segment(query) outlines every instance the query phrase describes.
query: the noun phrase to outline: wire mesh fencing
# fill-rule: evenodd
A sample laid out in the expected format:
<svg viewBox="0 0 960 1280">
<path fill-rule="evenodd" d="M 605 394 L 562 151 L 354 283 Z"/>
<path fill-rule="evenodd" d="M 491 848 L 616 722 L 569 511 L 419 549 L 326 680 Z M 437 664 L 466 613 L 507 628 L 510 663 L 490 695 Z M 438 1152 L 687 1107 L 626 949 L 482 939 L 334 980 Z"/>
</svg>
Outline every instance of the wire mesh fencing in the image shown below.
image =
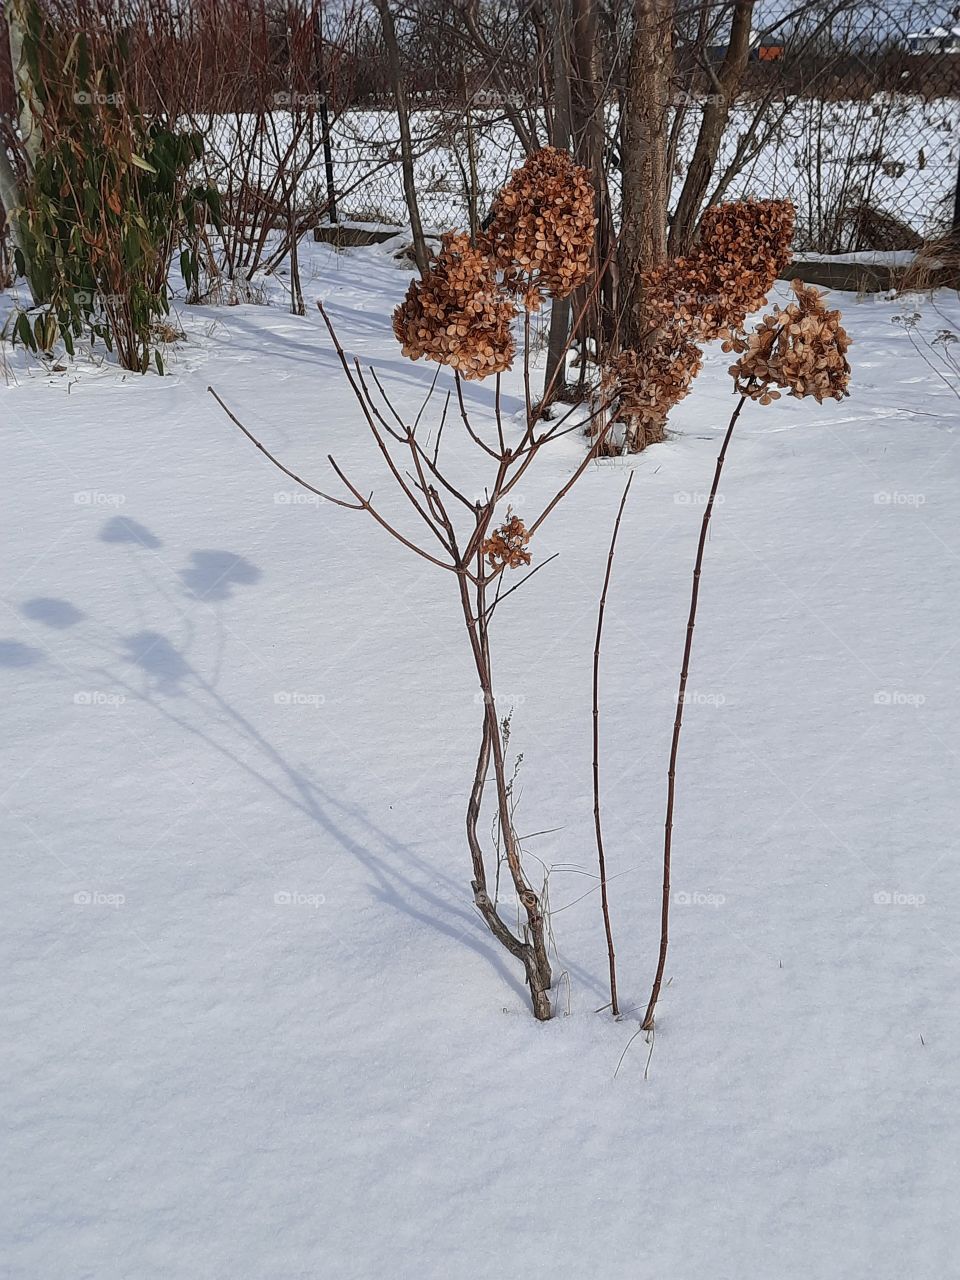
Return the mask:
<svg viewBox="0 0 960 1280">
<path fill-rule="evenodd" d="M 790 28 L 754 33 L 747 72 L 735 101 L 731 103 L 706 202 L 750 196 L 761 198 L 792 197 L 797 207 L 797 250 L 828 254 L 910 251 L 956 224 L 960 134 L 960 9 L 944 13 L 942 5 L 893 3 L 846 5 L 826 19 L 821 6 L 812 6 Z M 415 178 L 422 220 L 429 231 L 466 227 L 486 213 L 495 192 L 522 157 L 522 150 L 505 112 L 489 93 L 483 102 L 448 101 L 414 105 Z M 340 219 L 403 225 L 406 216 L 395 116 L 386 102 L 377 109 L 352 108 L 338 120 L 333 139 Z M 705 106 L 716 89 L 715 65 L 725 51 L 721 44 L 691 56 L 679 45 L 666 126 L 675 136 L 672 205 L 679 199 Z M 605 106 L 607 173 L 615 212 L 619 185 L 619 113 L 613 94 Z"/>
</svg>

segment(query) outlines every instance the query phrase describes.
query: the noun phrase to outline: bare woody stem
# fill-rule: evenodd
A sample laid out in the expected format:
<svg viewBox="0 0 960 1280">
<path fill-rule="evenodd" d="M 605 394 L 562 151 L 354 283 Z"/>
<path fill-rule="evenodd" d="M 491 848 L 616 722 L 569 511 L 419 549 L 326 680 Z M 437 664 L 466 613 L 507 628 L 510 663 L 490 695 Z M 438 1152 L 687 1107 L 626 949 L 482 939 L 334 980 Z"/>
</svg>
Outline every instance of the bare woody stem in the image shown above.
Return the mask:
<svg viewBox="0 0 960 1280">
<path fill-rule="evenodd" d="M 482 737 L 467 809 L 467 837 L 473 868 L 472 884 L 475 904 L 494 937 L 524 965 L 534 1014 L 541 1021 L 553 1017 L 550 995 L 552 975 L 548 954 L 548 931 L 541 897 L 528 880 L 522 864 L 523 850 L 513 824 L 511 790 L 505 763 L 505 745 L 495 699 L 489 626 L 497 605 L 554 558 L 549 556 L 505 592 L 500 590 L 504 565 L 485 563 L 483 547 L 496 517 L 497 505 L 510 493 L 545 445 L 584 424 L 567 425 L 573 407 L 539 433 L 531 411 L 517 447 L 506 445 L 498 382 L 494 400 L 498 448 L 483 439 L 470 421 L 458 374 L 455 380 L 456 401 L 468 437 L 490 460 L 495 470 L 482 500 L 471 500 L 450 480 L 440 460 L 439 447 L 450 399 L 447 394 L 432 450 L 419 442 L 417 430 L 437 384 L 435 377 L 411 426 L 400 416 L 372 368 L 368 373 L 380 400 L 375 400 L 359 362 L 349 360 L 322 305 L 317 303 L 344 374 L 395 487 L 431 535 L 437 555 L 409 537 L 356 485 L 330 455 L 328 461 L 348 495 L 341 499 L 325 493 L 288 468 L 249 431 L 216 393 L 210 390 L 233 423 L 274 466 L 310 492 L 344 507 L 366 512 L 398 542 L 424 560 L 455 575 L 460 602 L 484 702 Z M 516 933 L 500 915 L 490 894 L 483 849 L 478 830 L 485 789 L 491 772 L 504 854 L 519 904 L 526 918 Z M 548 500 L 527 531 L 532 536 L 598 454 L 609 426 L 600 429 L 581 461 Z M 447 504 L 451 500 L 472 515 L 472 528 L 459 536 Z M 406 466 L 394 456 L 394 446 L 408 454 Z M 590 412 L 588 421 L 606 410 L 603 406 Z"/>
<path fill-rule="evenodd" d="M 488 925 L 502 943 L 524 963 L 534 1016 L 543 1022 L 553 1017 L 549 996 L 552 977 L 546 946 L 546 927 L 539 896 L 527 881 L 522 868 L 521 857 L 510 811 L 508 786 L 493 685 L 489 645 L 486 583 L 482 562 L 477 568 L 476 611 L 472 608 L 465 574 L 458 574 L 461 592 L 461 602 L 484 702 L 484 735 L 468 812 L 468 836 L 475 865 L 474 895 L 476 904 Z M 499 824 L 508 866 L 517 896 L 526 914 L 528 939 L 522 942 L 512 934 L 500 918 L 476 869 L 477 860 L 476 823 L 484 778 L 491 757 L 495 776 Z"/>
<path fill-rule="evenodd" d="M 649 1001 L 642 1024 L 644 1030 L 652 1029 L 665 968 L 669 938 L 669 920 L 673 818 L 676 792 L 676 769 L 698 601 L 701 574 L 709 525 L 728 448 L 737 422 L 748 396 L 741 395 L 729 422 L 717 460 L 713 481 L 703 515 L 693 577 L 690 606 L 679 683 L 676 714 L 669 761 L 663 859 L 660 945 L 657 968 Z"/>
<path fill-rule="evenodd" d="M 592 707 L 593 729 L 593 789 L 595 826 L 600 882 L 601 903 L 607 947 L 612 1016 L 619 1017 L 615 954 L 608 898 L 606 863 L 601 824 L 599 750 L 599 675 L 601 642 L 606 603 L 617 539 L 624 510 L 635 472 L 631 471 L 626 483 L 613 529 L 599 606 L 593 666 L 593 696 Z"/>
</svg>

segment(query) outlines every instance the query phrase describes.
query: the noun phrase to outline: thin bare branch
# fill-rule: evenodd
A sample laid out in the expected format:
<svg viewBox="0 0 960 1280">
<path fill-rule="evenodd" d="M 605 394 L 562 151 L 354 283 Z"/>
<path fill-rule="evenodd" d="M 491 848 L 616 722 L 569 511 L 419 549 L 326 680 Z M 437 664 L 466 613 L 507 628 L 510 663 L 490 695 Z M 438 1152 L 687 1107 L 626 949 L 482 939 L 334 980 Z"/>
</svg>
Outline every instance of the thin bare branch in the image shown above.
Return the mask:
<svg viewBox="0 0 960 1280">
<path fill-rule="evenodd" d="M 364 502 L 352 503 L 329 495 L 312 485 L 283 464 L 243 425 L 212 387 L 208 385 L 207 389 L 234 424 L 272 464 L 296 483 L 317 496 L 336 505 L 350 509 L 367 509 Z"/>
</svg>

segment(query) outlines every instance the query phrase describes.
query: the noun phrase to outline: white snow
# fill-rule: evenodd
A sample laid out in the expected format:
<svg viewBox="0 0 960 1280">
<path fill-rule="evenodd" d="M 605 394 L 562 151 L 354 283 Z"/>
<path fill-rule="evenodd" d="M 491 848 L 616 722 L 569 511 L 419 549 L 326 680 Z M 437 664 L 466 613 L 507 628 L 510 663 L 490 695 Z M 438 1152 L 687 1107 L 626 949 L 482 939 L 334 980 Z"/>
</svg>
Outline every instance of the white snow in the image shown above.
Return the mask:
<svg viewBox="0 0 960 1280">
<path fill-rule="evenodd" d="M 206 392 L 208 382 L 291 468 L 335 492 L 328 452 L 399 520 L 404 516 L 344 386 L 318 314 L 296 319 L 277 307 L 181 308 L 186 341 L 163 380 L 83 365 L 52 375 L 9 355 L 4 405 L 3 626 L 0 630 L 0 817 L 7 860 L 2 937 L 6 1154 L 3 1275 L 20 1280 L 483 1280 L 508 1274 L 542 1280 L 941 1280 L 957 1272 L 960 917 L 956 785 L 958 403 L 891 319 L 913 305 L 835 295 L 855 340 L 853 396 L 843 404 L 748 406 L 731 450 L 707 553 L 679 775 L 672 944 L 653 1045 L 636 1033 L 656 961 L 665 770 L 693 555 L 719 439 L 732 405 L 726 355 L 714 350 L 666 445 L 592 468 L 534 541 L 535 561 L 561 555 L 501 608 L 498 695 L 514 707 L 510 755 L 522 753 L 519 827 L 550 872 L 560 1017 L 536 1025 L 515 964 L 494 943 L 471 906 L 463 816 L 480 715 L 451 580 L 396 546 L 364 515 L 309 501 L 242 438 Z M 349 352 L 375 364 L 404 414 L 414 413 L 435 370 L 401 358 L 388 318 L 408 279 L 383 251 L 308 246 L 306 296 L 323 298 Z M 624 1019 L 608 1014 L 590 799 L 590 668 L 597 601 L 613 518 L 628 465 L 637 467 L 608 597 L 602 684 L 604 820 Z M 582 442 L 568 436 L 514 504 L 522 515 L 575 465 Z M 925 333 L 960 323 L 956 297 L 917 301 Z M 482 421 L 493 391 L 473 383 L 468 404 Z M 445 444 L 466 455 L 454 421 Z"/>
</svg>

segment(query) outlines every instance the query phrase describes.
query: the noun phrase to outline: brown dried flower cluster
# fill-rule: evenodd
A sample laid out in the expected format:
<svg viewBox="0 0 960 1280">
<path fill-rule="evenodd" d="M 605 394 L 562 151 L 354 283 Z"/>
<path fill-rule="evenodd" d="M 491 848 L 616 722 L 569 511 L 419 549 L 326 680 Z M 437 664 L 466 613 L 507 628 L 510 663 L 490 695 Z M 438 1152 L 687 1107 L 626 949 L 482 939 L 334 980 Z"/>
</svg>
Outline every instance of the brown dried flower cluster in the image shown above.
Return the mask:
<svg viewBox="0 0 960 1280">
<path fill-rule="evenodd" d="M 511 514 L 508 508 L 507 519 L 482 545 L 482 552 L 493 568 L 515 568 L 531 563 L 531 555 L 526 549 L 530 536 L 521 518 Z"/>
<path fill-rule="evenodd" d="M 786 389 L 789 395 L 799 398 L 814 397 L 820 404 L 825 398 L 841 399 L 849 394 L 850 366 L 846 356 L 851 341 L 840 322 L 841 312 L 825 308 L 820 290 L 796 280 L 791 284 L 797 300 L 782 309 L 775 306 L 749 338 L 736 338 L 724 343 L 724 349 L 740 352 L 740 358 L 730 369 L 738 391 L 766 405 L 781 395 L 774 387 Z"/>
<path fill-rule="evenodd" d="M 618 397 L 617 419 L 625 424 L 628 446 L 636 450 L 663 438 L 667 415 L 688 392 L 703 363 L 699 344 L 721 338 L 728 344 L 744 339 L 744 324 L 749 313 L 761 309 L 779 273 L 789 261 L 796 212 L 789 201 L 743 201 L 711 207 L 703 215 L 700 240 L 691 255 L 675 259 L 643 273 L 643 307 L 649 330 L 639 349 L 623 351 L 613 362 L 605 378 L 604 394 Z"/>
<path fill-rule="evenodd" d="M 643 274 L 644 306 L 652 328 L 679 326 L 692 341 L 709 342 L 729 332 L 741 331 L 748 315 L 765 305 L 770 288 L 791 258 L 790 246 L 795 224 L 795 211 L 791 201 L 740 201 L 711 207 L 704 212 L 699 243 L 689 256 L 674 259 Z"/>
<path fill-rule="evenodd" d="M 617 420 L 623 422 L 630 447 L 636 450 L 663 439 L 666 419 L 671 408 L 688 394 L 702 364 L 702 351 L 675 328 L 669 335 L 669 340 L 653 342 L 641 351 L 625 349 L 610 363 L 601 389 L 603 400 L 617 399 Z M 619 451 L 615 441 L 610 441 L 609 451 Z"/>
<path fill-rule="evenodd" d="M 591 271 L 594 234 L 594 193 L 587 174 L 566 152 L 548 147 L 530 156 L 495 199 L 490 226 L 474 247 L 466 234 L 447 233 L 425 279 L 411 281 L 405 300 L 394 312 L 393 329 L 405 355 L 414 360 L 424 357 L 453 367 L 466 379 L 478 379 L 509 369 L 516 351 L 511 325 L 517 313 L 516 297 L 528 311 L 538 310 L 544 295 L 563 298 L 587 279 Z"/>
<path fill-rule="evenodd" d="M 537 310 L 543 295 L 563 299 L 585 282 L 590 274 L 595 233 L 594 192 L 587 170 L 577 165 L 568 153 L 550 146 L 531 154 L 499 193 L 492 208 L 492 219 L 484 239 L 499 269 L 504 272 L 504 286 L 522 299 L 527 310 Z"/>
<path fill-rule="evenodd" d="M 516 311 L 514 303 L 499 289 L 493 262 L 483 250 L 472 246 L 468 235 L 450 232 L 443 236 L 441 249 L 424 280 L 412 280 L 403 303 L 394 311 L 393 328 L 404 354 L 415 361 L 422 357 L 453 367 L 466 379 L 478 379 L 510 368 L 516 348 L 511 327 Z"/>
</svg>

